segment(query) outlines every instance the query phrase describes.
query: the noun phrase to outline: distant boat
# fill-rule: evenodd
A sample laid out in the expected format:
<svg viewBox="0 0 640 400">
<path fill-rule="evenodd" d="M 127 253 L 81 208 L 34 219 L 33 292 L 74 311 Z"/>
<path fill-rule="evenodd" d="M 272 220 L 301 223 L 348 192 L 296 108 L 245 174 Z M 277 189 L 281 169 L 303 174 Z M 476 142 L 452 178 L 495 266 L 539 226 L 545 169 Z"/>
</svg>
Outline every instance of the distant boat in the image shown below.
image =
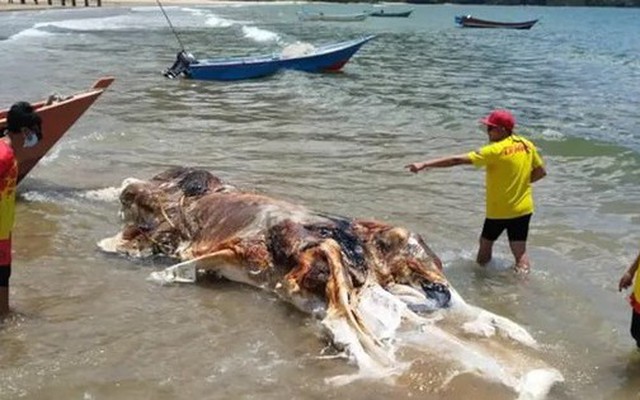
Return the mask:
<svg viewBox="0 0 640 400">
<path fill-rule="evenodd" d="M 374 17 L 403 17 L 405 18 L 410 16 L 413 10 L 404 11 L 400 12 L 394 12 L 386 11 L 383 9 L 375 11 L 374 11 L 369 14 L 369 16 Z"/>
<path fill-rule="evenodd" d="M 64 97 L 50 95 L 48 99 L 37 102 L 31 103 L 35 110 L 42 120 L 42 138 L 36 146 L 25 148 L 19 142 L 14 154 L 18 162 L 18 183 L 25 177 L 58 141 L 111 84 L 115 79 L 111 77 L 103 77 L 94 83 L 92 87 L 80 93 Z M 0 130 L 4 130 L 6 126 L 6 118 L 8 110 L 0 110 Z"/>
<path fill-rule="evenodd" d="M 340 70 L 360 48 L 363 45 L 376 37 L 372 35 L 358 39 L 321 46 L 317 48 L 311 47 L 302 52 L 285 51 L 267 55 L 198 60 L 184 51 L 179 52 L 173 66 L 163 72 L 165 76 L 171 78 L 182 76 L 190 79 L 227 81 L 257 78 L 272 75 L 286 69 L 310 72 L 331 72 Z"/>
<path fill-rule="evenodd" d="M 492 28 L 515 29 L 527 30 L 532 28 L 538 21 L 538 19 L 522 22 L 500 22 L 484 20 L 479 19 L 475 18 L 470 15 L 465 16 L 456 16 L 455 21 L 459 26 L 467 28 Z"/>
<path fill-rule="evenodd" d="M 323 21 L 346 22 L 350 22 L 363 21 L 370 15 L 367 12 L 351 14 L 326 14 L 322 12 L 316 13 L 303 12 L 299 12 L 298 15 L 299 20 L 304 21 Z"/>
</svg>

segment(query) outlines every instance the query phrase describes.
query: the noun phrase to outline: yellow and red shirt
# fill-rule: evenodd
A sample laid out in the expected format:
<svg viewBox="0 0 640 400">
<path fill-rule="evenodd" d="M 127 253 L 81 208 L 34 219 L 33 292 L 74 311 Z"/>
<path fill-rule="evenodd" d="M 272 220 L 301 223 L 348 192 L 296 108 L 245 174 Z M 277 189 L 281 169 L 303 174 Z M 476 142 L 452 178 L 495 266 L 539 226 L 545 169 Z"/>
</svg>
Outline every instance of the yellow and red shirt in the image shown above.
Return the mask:
<svg viewBox="0 0 640 400">
<path fill-rule="evenodd" d="M 632 307 L 636 313 L 640 313 L 640 302 L 639 304 L 640 298 L 640 268 L 636 268 L 636 272 L 634 278 L 633 290 L 629 298 Z"/>
<path fill-rule="evenodd" d="M 534 207 L 530 178 L 532 170 L 543 166 L 543 162 L 534 144 L 523 137 L 513 134 L 498 142 L 493 142 L 473 152 L 467 153 L 474 167 L 486 167 L 486 217 L 492 219 L 510 219 L 533 213 Z"/>
<path fill-rule="evenodd" d="M 15 211 L 15 196 L 18 173 L 18 165 L 12 147 L 1 139 L 0 142 L 0 266 L 11 264 L 11 232 L 13 228 Z"/>
</svg>

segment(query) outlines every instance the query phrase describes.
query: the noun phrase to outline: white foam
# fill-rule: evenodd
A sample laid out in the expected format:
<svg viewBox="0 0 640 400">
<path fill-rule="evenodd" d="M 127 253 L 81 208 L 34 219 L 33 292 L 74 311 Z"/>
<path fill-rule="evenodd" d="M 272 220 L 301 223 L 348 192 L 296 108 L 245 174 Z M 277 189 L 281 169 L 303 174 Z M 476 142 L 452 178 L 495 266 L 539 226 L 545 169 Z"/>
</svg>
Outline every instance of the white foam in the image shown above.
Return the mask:
<svg viewBox="0 0 640 400">
<path fill-rule="evenodd" d="M 148 15 L 143 17 L 133 14 L 128 14 L 115 16 L 96 18 L 72 19 L 38 23 L 33 26 L 37 29 L 55 28 L 72 31 L 83 31 L 88 32 L 121 30 L 140 29 L 141 26 L 148 27 L 158 27 L 166 25 L 166 21 L 160 16 L 154 16 Z"/>
<path fill-rule="evenodd" d="M 229 27 L 233 25 L 234 25 L 234 21 L 229 20 L 215 15 L 212 15 L 205 20 L 204 24 L 207 26 L 219 28 Z"/>
<path fill-rule="evenodd" d="M 54 202 L 55 200 L 54 196 L 50 195 L 51 194 L 35 191 L 29 191 L 21 193 L 21 196 L 26 200 L 30 202 L 40 202 L 47 203 Z"/>
<path fill-rule="evenodd" d="M 277 33 L 256 27 L 250 26 L 243 26 L 242 29 L 244 36 L 255 41 L 260 42 L 276 42 L 281 38 Z"/>
<path fill-rule="evenodd" d="M 544 129 L 541 133 L 542 137 L 549 140 L 564 140 L 567 136 L 562 132 L 551 129 Z"/>
<path fill-rule="evenodd" d="M 193 15 L 204 15 L 208 13 L 205 10 L 197 8 L 183 7 L 181 7 L 180 10 L 186 12 L 190 13 Z"/>
<path fill-rule="evenodd" d="M 26 29 L 15 34 L 10 36 L 8 40 L 15 40 L 29 38 L 36 38 L 40 39 L 44 37 L 50 37 L 56 35 L 53 33 L 41 30 L 34 26 L 34 27 Z"/>
<path fill-rule="evenodd" d="M 46 165 L 52 162 L 58 158 L 60 154 L 61 150 L 61 146 L 54 146 L 54 148 L 47 153 L 39 162 L 42 165 Z"/>
<path fill-rule="evenodd" d="M 121 16 L 113 16 L 115 17 L 79 19 L 65 20 L 41 23 L 35 25 L 36 28 L 42 28 L 53 27 L 67 30 L 82 31 L 100 31 L 108 29 L 120 29 L 124 28 Z"/>
<path fill-rule="evenodd" d="M 117 200 L 119 196 L 122 191 L 122 187 L 108 187 L 106 188 L 89 190 L 79 195 L 90 200 L 94 200 L 107 202 L 111 202 Z"/>
<path fill-rule="evenodd" d="M 158 7 L 154 5 L 155 6 L 144 6 L 132 7 L 129 9 L 133 12 L 150 12 L 157 13 L 158 11 Z M 166 10 L 175 9 L 178 7 L 174 6 L 164 6 L 162 7 Z"/>
<path fill-rule="evenodd" d="M 118 200 L 119 196 L 126 187 L 131 184 L 144 182 L 136 178 L 131 177 L 124 179 L 119 187 L 107 187 L 105 188 L 88 190 L 80 193 L 80 197 L 82 197 L 90 200 L 99 201 L 110 202 Z"/>
</svg>

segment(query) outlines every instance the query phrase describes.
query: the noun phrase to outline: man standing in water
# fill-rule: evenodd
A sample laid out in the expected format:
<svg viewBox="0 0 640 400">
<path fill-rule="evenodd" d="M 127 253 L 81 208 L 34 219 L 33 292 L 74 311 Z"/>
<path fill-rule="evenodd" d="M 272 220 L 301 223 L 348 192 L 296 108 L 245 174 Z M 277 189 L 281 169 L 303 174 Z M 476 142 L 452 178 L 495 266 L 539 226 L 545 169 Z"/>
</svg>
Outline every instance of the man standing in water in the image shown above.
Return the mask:
<svg viewBox="0 0 640 400">
<path fill-rule="evenodd" d="M 7 114 L 7 128 L 4 134 L 0 139 L 0 320 L 9 314 L 9 280 L 11 273 L 11 232 L 13 228 L 15 209 L 15 196 L 18 174 L 18 166 L 14 151 L 17 144 L 17 139 L 20 135 L 24 135 L 23 147 L 33 147 L 41 137 L 41 120 L 30 104 L 25 102 L 18 102 L 13 105 Z"/>
<path fill-rule="evenodd" d="M 491 260 L 493 244 L 506 228 L 510 247 L 515 259 L 515 271 L 527 274 L 531 266 L 526 251 L 526 244 L 530 221 L 534 208 L 531 183 L 536 182 L 546 176 L 543 161 L 533 143 L 513 133 L 515 118 L 508 110 L 495 110 L 480 121 L 486 126 L 490 143 L 471 153 L 445 157 L 404 166 L 414 173 L 430 168 L 441 168 L 467 164 L 486 168 L 486 217 L 479 243 L 477 262 L 483 266 Z"/>
</svg>

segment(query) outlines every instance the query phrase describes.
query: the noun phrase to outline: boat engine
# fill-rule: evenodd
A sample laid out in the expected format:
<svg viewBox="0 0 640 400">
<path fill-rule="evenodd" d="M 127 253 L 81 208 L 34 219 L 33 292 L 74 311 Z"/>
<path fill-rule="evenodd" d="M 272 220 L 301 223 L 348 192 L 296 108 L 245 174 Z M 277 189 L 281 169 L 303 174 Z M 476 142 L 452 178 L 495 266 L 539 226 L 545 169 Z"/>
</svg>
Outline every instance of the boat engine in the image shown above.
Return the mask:
<svg viewBox="0 0 640 400">
<path fill-rule="evenodd" d="M 163 75 L 168 78 L 172 79 L 176 78 L 185 73 L 190 65 L 198 62 L 193 55 L 183 50 L 177 53 L 176 60 L 172 66 L 163 72 Z"/>
</svg>

